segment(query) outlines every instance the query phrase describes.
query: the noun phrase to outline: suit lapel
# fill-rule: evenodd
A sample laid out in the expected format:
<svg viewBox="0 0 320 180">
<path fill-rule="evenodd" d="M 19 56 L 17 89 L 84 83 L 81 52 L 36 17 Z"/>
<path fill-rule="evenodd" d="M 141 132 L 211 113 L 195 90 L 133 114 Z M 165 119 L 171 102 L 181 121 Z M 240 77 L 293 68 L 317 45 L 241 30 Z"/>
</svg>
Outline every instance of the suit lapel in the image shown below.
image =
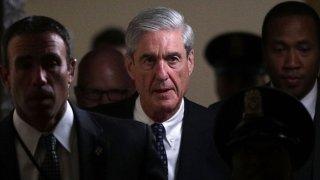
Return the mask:
<svg viewBox="0 0 320 180">
<path fill-rule="evenodd" d="M 203 167 L 207 157 L 208 149 L 211 145 L 212 140 L 207 141 L 211 136 L 209 124 L 206 122 L 198 122 L 204 119 L 199 117 L 199 113 L 195 113 L 195 111 L 192 103 L 185 98 L 185 111 L 183 121 L 183 126 L 180 150 L 178 164 L 177 168 L 178 172 L 176 173 L 177 177 L 176 178 L 177 180 L 190 179 L 201 179 Z M 194 175 L 197 174 L 197 177 Z"/>
<path fill-rule="evenodd" d="M 19 170 L 16 152 L 15 143 L 14 145 L 15 139 L 15 132 L 13 124 L 12 116 L 12 113 L 5 119 L 1 122 L 0 129 L 0 168 L 0 179 L 20 180 L 19 174 Z"/>
<path fill-rule="evenodd" d="M 73 107 L 78 142 L 79 164 L 79 171 L 81 180 L 91 180 L 106 179 L 107 175 L 107 154 L 108 148 L 107 143 L 107 139 L 102 138 L 105 137 L 103 129 L 96 123 L 95 119 L 86 112 L 74 107 Z M 16 157 L 15 138 L 15 132 L 11 113 L 8 117 L 0 122 L 0 179 L 20 180 L 18 162 Z"/>
<path fill-rule="evenodd" d="M 101 139 L 106 136 L 102 134 L 105 133 L 101 127 L 96 123 L 95 119 L 86 112 L 76 108 L 72 108 L 74 109 L 76 128 L 78 138 L 79 156 L 79 171 L 81 179 L 82 180 L 100 179 L 104 179 L 107 175 L 107 151 L 108 149 L 106 139 Z"/>
<path fill-rule="evenodd" d="M 318 78 L 318 83 L 317 88 L 318 86 L 317 95 L 316 106 L 314 119 L 315 131 L 315 139 L 313 159 L 313 172 L 312 170 L 313 178 L 314 180 L 318 180 L 320 177 L 320 170 L 319 172 L 320 166 L 320 108 L 320 92 L 319 94 L 320 88 L 320 82 Z"/>
</svg>

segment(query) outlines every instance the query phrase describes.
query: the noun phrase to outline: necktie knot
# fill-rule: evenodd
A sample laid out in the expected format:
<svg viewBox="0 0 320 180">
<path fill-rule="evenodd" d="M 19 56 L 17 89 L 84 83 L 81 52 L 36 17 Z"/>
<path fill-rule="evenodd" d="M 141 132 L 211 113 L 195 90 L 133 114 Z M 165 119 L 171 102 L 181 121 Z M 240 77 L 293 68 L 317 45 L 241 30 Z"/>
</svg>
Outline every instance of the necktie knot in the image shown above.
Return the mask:
<svg viewBox="0 0 320 180">
<path fill-rule="evenodd" d="M 151 125 L 152 130 L 154 134 L 157 138 L 159 138 L 163 139 L 165 136 L 165 129 L 163 125 L 158 123 L 155 123 Z"/>
<path fill-rule="evenodd" d="M 40 139 L 40 142 L 47 151 L 55 151 L 57 146 L 57 140 L 54 135 L 50 134 L 48 135 L 42 135 Z"/>
</svg>

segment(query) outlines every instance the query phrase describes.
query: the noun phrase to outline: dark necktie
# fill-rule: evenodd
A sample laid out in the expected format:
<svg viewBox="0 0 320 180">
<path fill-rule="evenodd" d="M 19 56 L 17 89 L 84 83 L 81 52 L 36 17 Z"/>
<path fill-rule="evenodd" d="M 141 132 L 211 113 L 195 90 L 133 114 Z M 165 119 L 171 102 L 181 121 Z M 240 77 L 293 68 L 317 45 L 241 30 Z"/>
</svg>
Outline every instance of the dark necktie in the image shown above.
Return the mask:
<svg viewBox="0 0 320 180">
<path fill-rule="evenodd" d="M 60 172 L 59 161 L 56 150 L 57 146 L 57 139 L 51 134 L 49 135 L 41 136 L 40 141 L 44 148 L 45 148 L 46 152 L 45 158 L 43 162 L 41 167 L 44 175 L 46 177 L 42 179 L 49 180 L 60 180 Z"/>
<path fill-rule="evenodd" d="M 167 168 L 167 160 L 166 151 L 164 146 L 163 139 L 165 138 L 166 134 L 165 129 L 163 125 L 158 123 L 155 123 L 151 125 L 152 130 L 155 136 L 156 142 L 156 148 L 160 158 L 162 161 L 165 168 L 166 170 Z"/>
</svg>

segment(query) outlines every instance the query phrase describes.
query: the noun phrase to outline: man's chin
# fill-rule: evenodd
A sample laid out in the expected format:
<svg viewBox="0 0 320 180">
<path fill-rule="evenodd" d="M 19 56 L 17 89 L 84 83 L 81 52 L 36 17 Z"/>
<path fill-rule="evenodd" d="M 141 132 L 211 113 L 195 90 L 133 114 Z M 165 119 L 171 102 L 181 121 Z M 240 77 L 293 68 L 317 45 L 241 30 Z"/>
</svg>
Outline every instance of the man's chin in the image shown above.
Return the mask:
<svg viewBox="0 0 320 180">
<path fill-rule="evenodd" d="M 303 92 L 301 88 L 298 87 L 300 86 L 296 86 L 294 87 L 287 87 L 283 89 L 282 90 L 291 95 L 298 98 L 299 99 L 303 97 L 304 96 Z"/>
<path fill-rule="evenodd" d="M 29 107 L 33 109 L 40 109 L 38 110 L 45 109 L 49 109 L 53 107 L 54 103 L 55 102 L 51 99 L 44 99 L 46 100 L 36 101 L 30 101 L 28 104 Z"/>
<path fill-rule="evenodd" d="M 162 101 L 168 101 L 173 100 L 178 97 L 176 95 L 174 92 L 175 91 L 170 90 L 172 91 L 167 91 L 159 93 L 154 93 L 153 95 L 157 100 Z"/>
<path fill-rule="evenodd" d="M 169 111 L 173 109 L 176 109 L 178 103 L 176 99 L 161 99 L 163 100 L 158 100 L 155 105 L 156 105 L 157 108 L 165 111 Z"/>
</svg>

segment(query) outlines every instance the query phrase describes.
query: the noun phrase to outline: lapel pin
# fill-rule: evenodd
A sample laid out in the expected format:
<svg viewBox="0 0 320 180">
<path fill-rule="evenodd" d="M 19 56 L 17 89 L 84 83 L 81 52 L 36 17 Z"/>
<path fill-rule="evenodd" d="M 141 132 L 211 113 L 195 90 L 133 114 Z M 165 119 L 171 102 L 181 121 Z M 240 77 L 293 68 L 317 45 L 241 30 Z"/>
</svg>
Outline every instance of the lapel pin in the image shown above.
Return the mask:
<svg viewBox="0 0 320 180">
<path fill-rule="evenodd" d="M 98 156 L 100 156 L 102 154 L 103 150 L 103 148 L 99 146 L 99 148 L 98 146 L 95 150 L 95 154 Z"/>
</svg>

